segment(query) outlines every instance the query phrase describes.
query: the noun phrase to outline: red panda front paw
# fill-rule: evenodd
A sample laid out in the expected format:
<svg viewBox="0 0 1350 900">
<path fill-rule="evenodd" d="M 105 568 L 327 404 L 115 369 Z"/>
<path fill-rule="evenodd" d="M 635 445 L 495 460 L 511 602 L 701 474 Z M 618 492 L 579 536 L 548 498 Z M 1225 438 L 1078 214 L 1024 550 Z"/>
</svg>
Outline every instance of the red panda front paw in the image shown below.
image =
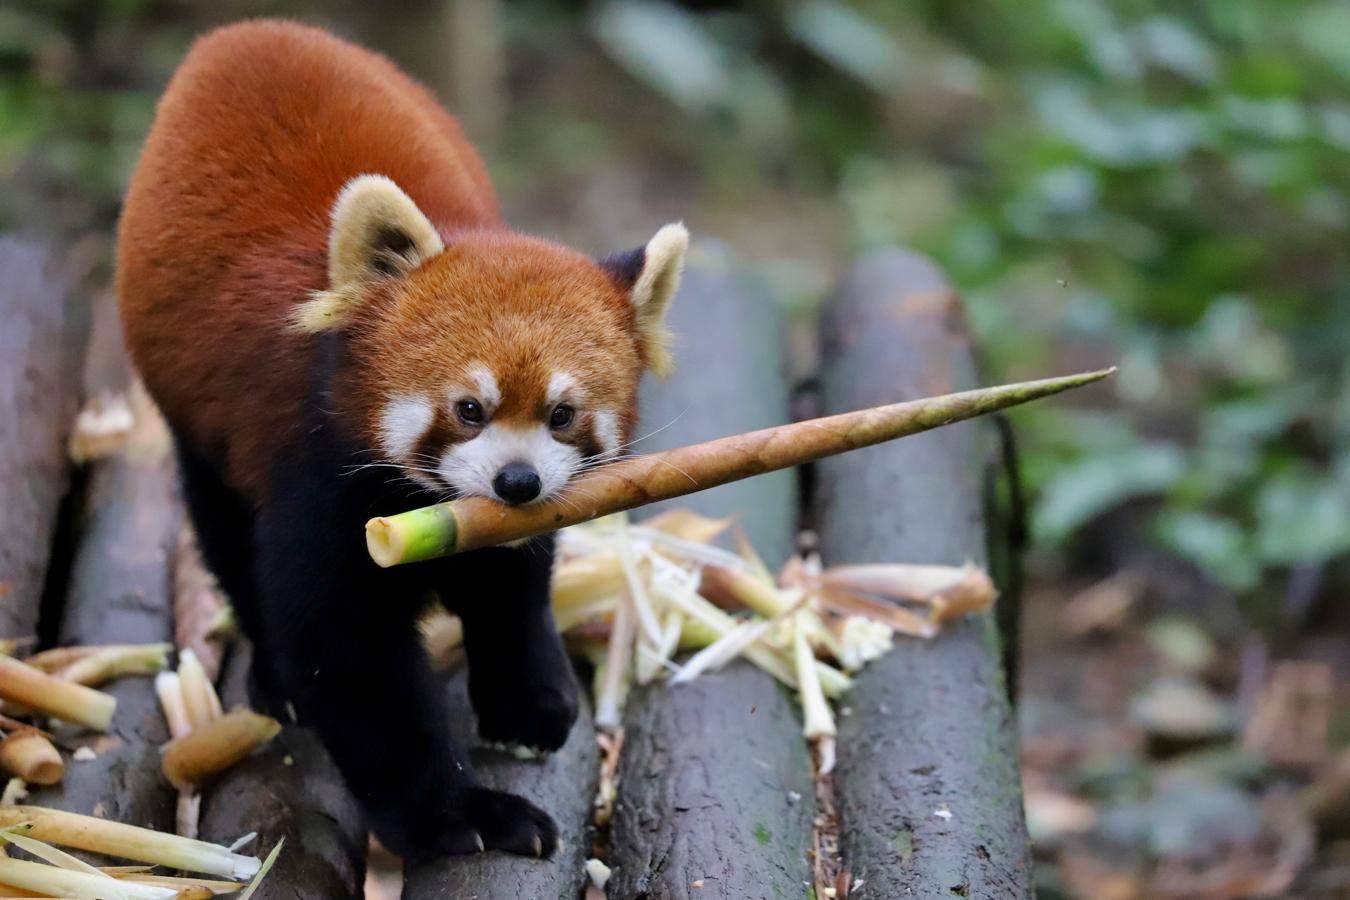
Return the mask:
<svg viewBox="0 0 1350 900">
<path fill-rule="evenodd" d="M 449 822 L 441 822 L 427 834 L 417 836 L 417 845 L 407 853 L 414 860 L 451 855 L 482 853 L 486 850 L 502 850 L 527 857 L 548 858 L 558 847 L 558 826 L 549 815 L 524 797 L 485 788 L 472 788 L 458 802 Z"/>
<path fill-rule="evenodd" d="M 513 794 L 478 787 L 469 793 L 466 804 L 468 817 L 488 850 L 501 850 L 516 854 L 546 858 L 551 856 L 557 848 L 559 838 L 558 827 L 548 814 L 523 798 Z"/>
<path fill-rule="evenodd" d="M 478 719 L 479 735 L 485 743 L 544 752 L 555 752 L 565 743 L 578 714 L 577 687 L 572 677 L 564 677 L 556 684 L 526 687 L 522 685 L 513 690 L 500 684 L 474 692 L 474 706 Z"/>
<path fill-rule="evenodd" d="M 559 835 L 557 826 L 548 814 L 520 796 L 479 787 L 467 790 L 435 815 L 420 821 L 403 822 L 389 838 L 381 837 L 389 848 L 414 863 L 428 862 L 444 856 L 474 854 L 493 850 L 546 859 L 557 849 Z"/>
</svg>

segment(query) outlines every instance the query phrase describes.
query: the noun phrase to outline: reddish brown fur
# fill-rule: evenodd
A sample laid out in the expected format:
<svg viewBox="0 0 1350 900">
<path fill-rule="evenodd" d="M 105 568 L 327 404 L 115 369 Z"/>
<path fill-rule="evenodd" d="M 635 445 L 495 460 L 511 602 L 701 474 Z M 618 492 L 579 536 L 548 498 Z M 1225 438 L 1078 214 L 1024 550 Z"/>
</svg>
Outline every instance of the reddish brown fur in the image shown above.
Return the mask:
<svg viewBox="0 0 1350 900">
<path fill-rule="evenodd" d="M 340 383 L 340 395 L 372 430 L 380 402 L 396 393 L 414 391 L 443 398 L 447 387 L 465 382 L 468 367 L 479 361 L 510 377 L 499 377 L 502 398 L 493 421 L 524 426 L 545 421 L 550 410 L 544 400 L 550 376 L 561 369 L 574 375 L 590 397 L 619 412 L 625 433 L 631 429 L 642 361 L 632 334 L 634 316 L 631 306 L 608 277 L 588 257 L 551 243 L 502 231 L 459 234 L 442 253 L 397 287 L 399 302 L 366 304 L 350 328 L 354 353 L 369 364 L 362 371 L 349 373 Z"/>
<path fill-rule="evenodd" d="M 506 231 L 482 164 L 451 117 L 428 92 L 381 57 L 303 25 L 259 20 L 222 28 L 197 41 L 163 97 L 125 203 L 119 241 L 118 286 L 127 339 L 149 389 L 179 434 L 202 453 L 217 458 L 229 484 L 258 503 L 265 495 L 272 461 L 291 444 L 304 419 L 317 338 L 288 327 L 294 307 L 325 286 L 330 211 L 341 187 L 357 174 L 387 174 L 412 198 L 442 234 L 447 250 L 406 277 L 379 287 L 349 325 L 355 367 L 339 380 L 337 401 L 370 448 L 375 446 L 372 418 L 383 398 L 398 391 L 431 393 L 476 359 L 504 373 L 501 417 L 526 416 L 526 398 L 541 398 L 550 370 L 574 371 L 589 391 L 612 399 L 626 434 L 631 427 L 642 352 L 633 338 L 634 316 L 624 294 L 593 261 L 568 249 Z"/>
</svg>

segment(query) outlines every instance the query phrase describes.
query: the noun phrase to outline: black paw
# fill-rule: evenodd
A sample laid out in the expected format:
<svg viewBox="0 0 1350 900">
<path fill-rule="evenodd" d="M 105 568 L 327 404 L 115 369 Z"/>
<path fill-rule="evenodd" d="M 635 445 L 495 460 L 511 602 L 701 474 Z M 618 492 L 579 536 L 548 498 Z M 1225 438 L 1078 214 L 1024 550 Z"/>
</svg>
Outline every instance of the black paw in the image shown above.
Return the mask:
<svg viewBox="0 0 1350 900">
<path fill-rule="evenodd" d="M 377 834 L 389 849 L 414 863 L 445 856 L 473 854 L 493 850 L 540 858 L 550 857 L 558 846 L 558 828 L 550 816 L 522 797 L 484 788 L 470 788 L 431 821 L 405 823 L 387 838 L 377 830 Z"/>
<path fill-rule="evenodd" d="M 499 682 L 483 684 L 470 673 L 470 696 L 477 717 L 479 735 L 487 743 L 529 748 L 549 752 L 559 749 L 565 742 L 578 715 L 578 700 L 576 683 L 570 671 L 563 671 L 551 683 L 527 685 Z"/>
</svg>

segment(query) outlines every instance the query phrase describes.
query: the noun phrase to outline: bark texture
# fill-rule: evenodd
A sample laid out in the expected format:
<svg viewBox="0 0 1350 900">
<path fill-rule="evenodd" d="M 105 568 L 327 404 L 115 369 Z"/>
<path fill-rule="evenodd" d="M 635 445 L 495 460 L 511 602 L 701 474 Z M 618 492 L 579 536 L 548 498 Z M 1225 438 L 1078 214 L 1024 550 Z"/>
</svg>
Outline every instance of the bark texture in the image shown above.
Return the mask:
<svg viewBox="0 0 1350 900">
<path fill-rule="evenodd" d="M 4 502 L 0 506 L 0 637 L 28 637 L 36 634 L 41 596 L 62 498 L 68 490 L 70 469 L 65 444 L 77 407 L 80 389 L 78 362 L 86 330 L 84 317 L 74 310 L 65 285 L 51 273 L 49 256 L 40 246 L 0 236 L 0 386 L 0 483 L 4 490 Z"/>
<path fill-rule="evenodd" d="M 583 865 L 591 853 L 590 817 L 599 773 L 598 750 L 589 706 L 583 698 L 583 708 L 563 748 L 541 760 L 521 760 L 482 747 L 470 750 L 475 771 L 486 786 L 523 795 L 556 818 L 563 839 L 552 859 L 542 861 L 499 853 L 445 859 L 406 870 L 403 900 L 456 900 L 473 897 L 482 900 L 574 900 L 580 896 L 586 879 Z M 460 739 L 471 745 L 477 729 L 468 698 L 466 674 L 462 669 L 450 681 L 447 694 L 451 718 Z"/>
<path fill-rule="evenodd" d="M 859 897 L 1031 897 L 1031 861 L 1022 807 L 1015 734 L 999 654 L 999 638 L 992 613 L 950 625 L 933 641 L 900 639 L 896 650 L 862 670 L 847 703 L 853 712 L 840 719 L 839 760 L 835 778 L 845 863 L 865 885 Z M 983 480 L 993 447 L 986 426 L 966 423 L 823 461 L 819 466 L 817 511 L 825 564 L 896 561 L 957 564 L 984 558 Z M 849 275 L 825 311 L 825 412 L 959 390 L 973 385 L 975 374 L 959 302 L 938 271 L 926 259 L 900 251 L 884 251 L 864 259 Z"/>
<path fill-rule="evenodd" d="M 58 639 L 61 645 L 169 642 L 173 636 L 171 559 L 182 512 L 169 436 L 148 398 L 141 394 L 131 402 L 136 424 L 122 451 L 92 464 L 79 505 L 74 533 L 78 542 L 61 613 Z M 159 748 L 169 737 L 149 676 L 130 676 L 114 679 L 100 688 L 118 699 L 111 730 L 107 736 L 83 735 L 78 742 L 91 748 L 97 756 L 89 761 L 69 760 L 62 784 L 34 791 L 30 802 L 164 830 L 173 830 L 176 793 L 160 773 Z M 127 390 L 131 370 L 122 349 L 111 296 L 97 308 L 85 369 L 85 393 Z"/>
<path fill-rule="evenodd" d="M 606 894 L 613 900 L 645 898 L 767 898 L 803 896 L 811 876 L 806 853 L 810 845 L 813 793 L 799 713 L 789 694 L 768 675 L 740 660 L 725 669 L 684 685 L 655 684 L 635 691 L 628 701 L 610 860 L 614 873 Z M 787 419 L 787 396 L 780 369 L 781 317 L 770 299 L 718 267 L 691 269 L 671 310 L 680 367 L 669 382 L 650 384 L 645 394 L 642 433 L 668 426 L 634 448 L 646 452 L 779 423 Z M 782 472 L 725 486 L 678 501 L 709 515 L 738 515 L 770 565 L 789 554 L 796 519 L 795 478 Z"/>
<path fill-rule="evenodd" d="M 265 856 L 282 836 L 287 841 L 258 896 L 342 900 L 362 897 L 368 833 L 360 810 L 313 731 L 288 725 L 267 747 L 227 771 L 204 792 L 201 809 L 200 838 L 228 845 L 250 831 L 258 832 L 258 840 L 241 851 Z M 243 638 L 237 640 L 226 664 L 220 691 L 225 708 L 246 703 L 250 648 Z M 354 711 L 353 727 L 379 727 L 360 720 L 362 711 Z"/>
</svg>

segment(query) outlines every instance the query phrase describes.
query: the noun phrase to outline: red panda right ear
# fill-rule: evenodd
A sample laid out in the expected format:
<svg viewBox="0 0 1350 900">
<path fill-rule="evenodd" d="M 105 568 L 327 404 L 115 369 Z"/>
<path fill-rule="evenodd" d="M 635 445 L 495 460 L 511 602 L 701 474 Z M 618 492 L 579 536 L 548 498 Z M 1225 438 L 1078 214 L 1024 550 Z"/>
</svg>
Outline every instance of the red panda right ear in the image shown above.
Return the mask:
<svg viewBox="0 0 1350 900">
<path fill-rule="evenodd" d="M 403 275 L 442 252 L 445 246 L 433 225 L 412 199 L 389 178 L 378 175 L 362 175 L 350 180 L 339 193 L 332 212 L 329 238 L 328 287 L 297 308 L 294 317 L 295 324 L 304 331 L 317 332 L 341 326 L 366 295 L 370 283 L 381 278 Z"/>
<path fill-rule="evenodd" d="M 666 377 L 674 367 L 670 348 L 671 336 L 665 325 L 665 318 L 671 301 L 678 288 L 690 236 L 682 223 L 671 223 L 661 228 L 643 248 L 610 256 L 600 261 L 600 266 L 607 271 L 626 292 L 636 312 L 637 336 L 642 345 L 648 367 L 659 377 Z"/>
</svg>

